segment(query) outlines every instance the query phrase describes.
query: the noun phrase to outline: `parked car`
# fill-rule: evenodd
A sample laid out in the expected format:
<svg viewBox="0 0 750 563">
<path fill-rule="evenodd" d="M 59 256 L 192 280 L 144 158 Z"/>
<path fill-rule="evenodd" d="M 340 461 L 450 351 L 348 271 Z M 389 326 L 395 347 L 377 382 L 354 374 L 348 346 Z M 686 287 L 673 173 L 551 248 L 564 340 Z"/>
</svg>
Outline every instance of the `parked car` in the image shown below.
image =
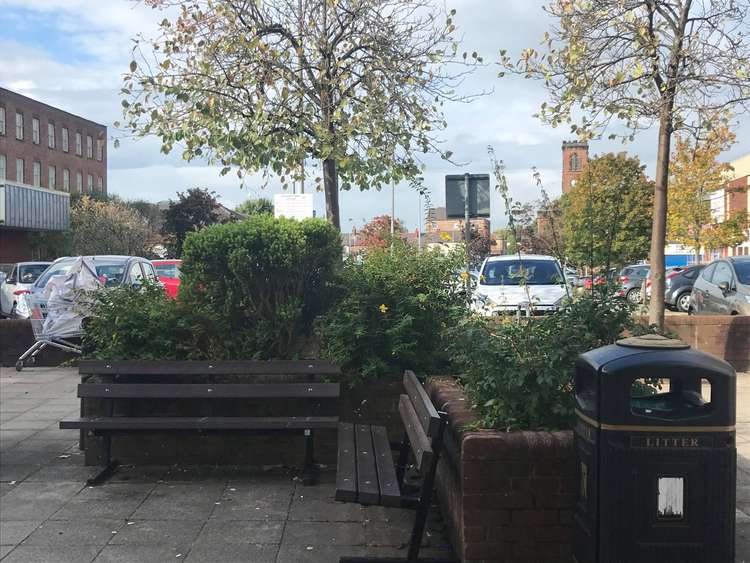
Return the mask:
<svg viewBox="0 0 750 563">
<path fill-rule="evenodd" d="M 30 293 L 32 287 L 43 272 L 47 269 L 51 262 L 21 262 L 14 265 L 8 275 L 0 285 L 0 315 L 13 318 L 26 318 L 30 315 L 25 300 L 22 295 Z"/>
<path fill-rule="evenodd" d="M 622 297 L 626 299 L 631 303 L 640 303 L 642 299 L 642 286 L 644 281 L 650 273 L 650 265 L 637 264 L 624 267 L 619 273 L 617 277 L 617 282 L 621 285 L 615 293 L 618 297 Z"/>
<path fill-rule="evenodd" d="M 111 255 L 99 255 L 95 256 L 87 256 L 95 265 L 97 276 L 104 287 L 117 287 L 125 284 L 134 285 L 140 285 L 146 279 L 157 283 L 158 279 L 155 270 L 150 261 L 141 257 Z M 53 262 L 36 281 L 32 288 L 32 293 L 41 293 L 51 277 L 58 275 L 66 275 L 75 262 L 77 257 L 62 257 Z"/>
<path fill-rule="evenodd" d="M 690 304 L 691 294 L 692 288 L 696 278 L 705 266 L 701 264 L 689 267 L 670 267 L 665 270 L 665 305 L 670 308 L 683 312 L 688 312 Z M 651 296 L 651 279 L 649 274 L 646 287 L 647 296 Z"/>
<path fill-rule="evenodd" d="M 611 268 L 605 273 L 598 274 L 593 277 L 593 286 L 601 286 L 612 282 L 615 278 L 617 273 L 617 269 Z M 583 285 L 584 289 L 590 290 L 592 287 L 592 276 L 588 275 L 583 278 Z"/>
<path fill-rule="evenodd" d="M 750 256 L 739 256 L 716 260 L 705 267 L 697 277 L 694 283 L 692 291 L 689 312 L 695 314 L 746 315 L 750 315 Z"/>
<path fill-rule="evenodd" d="M 556 310 L 564 300 L 570 298 L 570 291 L 562 270 L 557 260 L 553 256 L 535 255 L 513 256 L 489 256 L 483 263 L 480 276 L 474 296 L 474 310 L 489 316 L 512 312 L 522 309 L 532 309 L 539 314 Z"/>
<path fill-rule="evenodd" d="M 172 298 L 176 298 L 180 287 L 180 269 L 182 264 L 182 260 L 152 260 L 151 262 L 156 270 L 156 273 L 163 285 L 168 296 Z"/>
</svg>

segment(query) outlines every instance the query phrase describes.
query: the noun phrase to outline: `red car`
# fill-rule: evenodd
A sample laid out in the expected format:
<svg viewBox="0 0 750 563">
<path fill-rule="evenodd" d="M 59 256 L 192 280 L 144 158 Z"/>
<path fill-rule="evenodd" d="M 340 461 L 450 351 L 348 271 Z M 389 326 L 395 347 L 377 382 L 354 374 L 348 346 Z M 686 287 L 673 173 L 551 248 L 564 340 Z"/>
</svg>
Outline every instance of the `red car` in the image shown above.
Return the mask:
<svg viewBox="0 0 750 563">
<path fill-rule="evenodd" d="M 153 260 L 152 263 L 156 270 L 157 275 L 162 283 L 168 296 L 172 298 L 176 298 L 180 287 L 180 271 L 182 260 Z"/>
</svg>

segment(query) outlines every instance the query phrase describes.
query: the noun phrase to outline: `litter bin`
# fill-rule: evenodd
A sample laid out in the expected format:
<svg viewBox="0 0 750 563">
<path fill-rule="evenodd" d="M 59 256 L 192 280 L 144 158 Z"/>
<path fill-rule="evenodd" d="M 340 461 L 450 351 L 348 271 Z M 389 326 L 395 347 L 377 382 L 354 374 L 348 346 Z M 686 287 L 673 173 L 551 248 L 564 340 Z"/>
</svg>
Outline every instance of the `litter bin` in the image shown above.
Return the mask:
<svg viewBox="0 0 750 563">
<path fill-rule="evenodd" d="M 576 412 L 575 443 L 578 467 L 579 497 L 574 516 L 574 555 L 577 563 L 734 563 L 736 459 L 735 431 L 736 375 L 730 364 L 695 350 L 678 340 L 652 335 L 626 339 L 581 355 L 576 362 L 575 388 Z"/>
</svg>

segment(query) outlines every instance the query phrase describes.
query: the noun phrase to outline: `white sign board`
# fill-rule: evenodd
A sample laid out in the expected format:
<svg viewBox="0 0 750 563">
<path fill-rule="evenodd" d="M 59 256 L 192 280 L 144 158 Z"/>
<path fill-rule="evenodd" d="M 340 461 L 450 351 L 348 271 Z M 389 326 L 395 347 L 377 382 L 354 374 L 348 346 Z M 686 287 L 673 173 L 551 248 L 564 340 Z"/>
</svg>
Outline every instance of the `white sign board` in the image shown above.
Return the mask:
<svg viewBox="0 0 750 563">
<path fill-rule="evenodd" d="M 313 194 L 274 194 L 274 215 L 276 218 L 283 217 L 300 220 L 313 217 Z"/>
</svg>

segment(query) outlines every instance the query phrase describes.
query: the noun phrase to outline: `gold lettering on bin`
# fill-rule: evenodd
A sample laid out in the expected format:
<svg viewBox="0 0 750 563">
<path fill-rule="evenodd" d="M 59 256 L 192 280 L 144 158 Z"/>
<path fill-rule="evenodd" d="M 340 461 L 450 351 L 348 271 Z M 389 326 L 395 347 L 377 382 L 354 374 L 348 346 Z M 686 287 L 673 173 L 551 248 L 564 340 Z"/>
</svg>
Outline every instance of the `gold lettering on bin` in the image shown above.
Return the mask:
<svg viewBox="0 0 750 563">
<path fill-rule="evenodd" d="M 631 446 L 636 447 L 641 447 L 659 449 L 683 449 L 700 448 L 702 446 L 698 437 L 653 436 L 639 438 L 635 437 L 631 437 Z"/>
</svg>

